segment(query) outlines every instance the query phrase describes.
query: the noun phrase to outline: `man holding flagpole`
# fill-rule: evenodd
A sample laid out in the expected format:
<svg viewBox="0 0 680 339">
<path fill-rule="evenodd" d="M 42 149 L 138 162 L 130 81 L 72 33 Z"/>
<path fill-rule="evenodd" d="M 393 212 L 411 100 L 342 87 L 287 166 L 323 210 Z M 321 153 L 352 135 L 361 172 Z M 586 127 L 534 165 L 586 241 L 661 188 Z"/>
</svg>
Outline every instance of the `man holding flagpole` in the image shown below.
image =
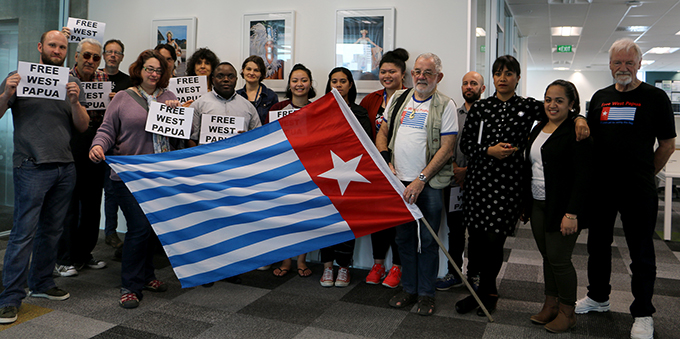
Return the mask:
<svg viewBox="0 0 680 339">
<path fill-rule="evenodd" d="M 437 85 L 443 78 L 441 60 L 434 53 L 425 53 L 418 57 L 411 72 L 415 83 L 414 89 L 398 91 L 390 99 L 384 116 L 386 128 L 381 128 L 376 141 L 376 145 L 394 173 L 406 186 L 403 196 L 407 203 L 417 205 L 423 213 L 425 219 L 437 234 L 440 225 L 443 200 L 442 189 L 449 185 L 453 174 L 451 158 L 458 128 L 455 104 L 450 98 L 437 91 Z M 396 241 L 398 246 L 402 263 L 402 290 L 389 301 L 391 307 L 402 308 L 418 301 L 418 315 L 432 315 L 435 311 L 434 295 L 438 264 L 438 245 L 429 231 L 419 222 L 410 222 L 397 227 Z"/>
</svg>

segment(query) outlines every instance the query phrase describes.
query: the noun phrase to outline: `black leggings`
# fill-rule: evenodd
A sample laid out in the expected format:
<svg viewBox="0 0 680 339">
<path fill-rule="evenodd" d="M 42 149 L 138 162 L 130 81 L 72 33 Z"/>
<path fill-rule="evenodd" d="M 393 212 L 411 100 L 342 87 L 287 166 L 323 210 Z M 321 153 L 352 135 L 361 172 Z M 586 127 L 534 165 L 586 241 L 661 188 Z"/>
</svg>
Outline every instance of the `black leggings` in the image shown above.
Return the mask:
<svg viewBox="0 0 680 339">
<path fill-rule="evenodd" d="M 478 294 L 483 295 L 495 295 L 499 293 L 496 286 L 496 279 L 503 263 L 503 249 L 507 236 L 501 233 L 496 233 L 492 231 L 485 231 L 480 229 L 468 227 L 469 237 L 469 241 L 468 256 L 469 264 L 479 269 L 480 273 L 480 282 Z"/>
</svg>

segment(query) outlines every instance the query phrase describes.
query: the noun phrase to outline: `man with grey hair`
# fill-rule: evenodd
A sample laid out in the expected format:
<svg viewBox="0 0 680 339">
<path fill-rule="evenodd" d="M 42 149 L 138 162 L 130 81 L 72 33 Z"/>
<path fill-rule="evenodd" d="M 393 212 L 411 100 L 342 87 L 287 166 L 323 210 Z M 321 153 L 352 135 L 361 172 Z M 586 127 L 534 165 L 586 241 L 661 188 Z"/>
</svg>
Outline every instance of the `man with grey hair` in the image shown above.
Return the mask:
<svg viewBox="0 0 680 339">
<path fill-rule="evenodd" d="M 82 133 L 74 133 L 71 140 L 71 150 L 74 158 L 77 176 L 76 183 L 66 218 L 62 235 L 59 242 L 55 275 L 64 276 L 76 276 L 79 270 L 86 266 L 96 269 L 106 268 L 106 263 L 101 260 L 94 259 L 91 253 L 98 241 L 102 191 L 106 166 L 102 163 L 96 164 L 89 160 L 89 149 L 95 134 L 102 122 L 105 110 L 88 110 L 87 111 L 90 118 L 88 129 Z M 75 55 L 76 65 L 71 69 L 70 74 L 84 82 L 100 82 L 109 81 L 107 74 L 98 69 L 102 56 L 102 46 L 100 42 L 91 38 L 80 40 Z"/>
<path fill-rule="evenodd" d="M 406 187 L 403 197 L 407 203 L 417 205 L 423 213 L 424 217 L 436 233 L 439 229 L 443 204 L 442 190 L 450 184 L 453 175 L 452 166 L 453 148 L 458 130 L 455 102 L 437 90 L 437 86 L 443 77 L 441 61 L 435 54 L 427 53 L 418 56 L 411 72 L 415 85 L 413 89 L 397 91 L 386 105 L 384 123 L 377 136 L 376 145 L 394 173 Z M 439 250 L 436 242 L 425 226 L 413 222 L 397 226 L 396 242 L 398 246 L 402 263 L 402 290 L 389 301 L 390 307 L 403 308 L 418 301 L 418 314 L 427 316 L 435 313 L 435 282 L 439 267 L 438 254 Z"/>
<path fill-rule="evenodd" d="M 602 175 L 598 188 L 594 190 L 590 213 L 586 213 L 584 222 L 590 226 L 588 236 L 588 279 L 589 283 L 587 296 L 577 302 L 575 312 L 579 315 L 593 311 L 605 312 L 610 310 L 611 245 L 613 241 L 613 232 L 617 211 L 620 215 L 631 260 L 631 288 L 634 298 L 630 311 L 635 320 L 631 332 L 631 338 L 653 338 L 653 322 L 652 315 L 655 311 L 652 301 L 656 270 L 653 237 L 658 211 L 658 199 L 654 177 L 665 165 L 674 150 L 676 136 L 673 113 L 670 101 L 665 92 L 638 79 L 637 72 L 641 66 L 642 54 L 640 48 L 631 39 L 621 39 L 611 45 L 609 66 L 616 84 L 597 91 L 590 101 L 588 121 L 595 144 L 595 170 Z M 655 140 L 660 145 L 654 150 Z"/>
</svg>

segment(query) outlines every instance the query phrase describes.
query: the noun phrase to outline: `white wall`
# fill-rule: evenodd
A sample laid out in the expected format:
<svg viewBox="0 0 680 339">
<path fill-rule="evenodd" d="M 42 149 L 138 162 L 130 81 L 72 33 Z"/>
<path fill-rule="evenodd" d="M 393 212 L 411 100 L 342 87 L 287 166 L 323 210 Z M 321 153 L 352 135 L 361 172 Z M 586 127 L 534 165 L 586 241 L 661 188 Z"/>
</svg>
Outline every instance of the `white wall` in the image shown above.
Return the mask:
<svg viewBox="0 0 680 339">
<path fill-rule="evenodd" d="M 546 87 L 555 80 L 562 79 L 573 82 L 576 86 L 581 99 L 580 105 L 582 114 L 586 112 L 585 102 L 589 100 L 596 91 L 602 88 L 609 86 L 614 82 L 610 71 L 584 71 L 580 72 L 560 71 L 526 71 L 526 96 L 538 99 L 543 100 Z"/>
<path fill-rule="evenodd" d="M 438 1 L 435 6 L 423 2 L 400 0 L 373 0 L 368 6 L 365 1 L 347 0 L 340 2 L 318 1 L 288 1 L 260 0 L 256 2 L 240 1 L 191 1 L 181 0 L 141 1 L 121 0 L 116 2 L 90 1 L 88 19 L 106 23 L 105 39 L 119 38 L 125 45 L 125 57 L 120 68 L 126 71 L 141 51 L 156 46 L 151 41 L 152 20 L 197 17 L 197 48 L 208 47 L 216 53 L 222 61 L 228 61 L 238 67 L 241 63 L 241 51 L 243 31 L 243 14 L 292 10 L 296 11 L 295 62 L 304 64 L 312 70 L 315 87 L 318 93 L 323 93 L 329 71 L 334 67 L 335 25 L 336 10 L 396 7 L 395 26 L 395 47 L 405 48 L 412 55 L 406 66 L 411 69 L 417 55 L 426 52 L 436 53 L 442 60 L 444 77 L 438 89 L 454 99 L 458 105 L 463 103 L 460 87 L 462 77 L 468 69 L 467 45 L 469 0 Z M 357 253 L 354 266 L 371 267 L 370 239 L 365 237 L 357 241 Z M 440 276 L 446 273 L 446 260 L 440 260 Z M 319 260 L 312 254 L 311 260 Z M 446 244 L 446 236 L 442 239 Z"/>
<path fill-rule="evenodd" d="M 460 81 L 468 69 L 467 44 L 468 0 L 454 0 L 437 2 L 436 6 L 426 6 L 419 2 L 400 0 L 374 0 L 369 3 L 359 0 L 346 0 L 341 2 L 319 1 L 284 1 L 260 0 L 255 2 L 245 1 L 190 1 L 180 0 L 146 1 L 121 0 L 116 2 L 91 1 L 89 5 L 89 19 L 107 23 L 105 39 L 117 38 L 123 41 L 126 48 L 125 58 L 120 67 L 125 71 L 143 49 L 155 47 L 151 42 L 152 20 L 197 17 L 197 48 L 208 47 L 216 53 L 222 61 L 228 61 L 238 67 L 241 63 L 241 49 L 243 30 L 243 14 L 294 10 L 296 14 L 295 63 L 303 63 L 312 70 L 317 93 L 323 93 L 329 71 L 334 67 L 335 47 L 335 17 L 337 9 L 395 8 L 395 46 L 407 49 L 411 55 L 407 65 L 410 70 L 418 54 L 432 51 L 442 59 L 444 77 L 439 87 L 440 91 L 453 98 L 457 104 L 462 104 Z"/>
</svg>

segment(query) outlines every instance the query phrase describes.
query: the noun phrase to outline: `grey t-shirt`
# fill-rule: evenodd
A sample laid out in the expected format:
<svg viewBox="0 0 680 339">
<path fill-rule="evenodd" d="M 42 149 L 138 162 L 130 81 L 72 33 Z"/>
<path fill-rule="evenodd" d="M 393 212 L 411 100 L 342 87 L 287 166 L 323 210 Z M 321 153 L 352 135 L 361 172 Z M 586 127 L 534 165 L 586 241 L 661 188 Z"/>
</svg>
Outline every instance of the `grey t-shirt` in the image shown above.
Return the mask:
<svg viewBox="0 0 680 339">
<path fill-rule="evenodd" d="M 15 92 L 7 104 L 12 111 L 14 128 L 14 143 L 13 166 L 18 168 L 25 159 L 32 159 L 36 164 L 53 163 L 68 163 L 74 161 L 71 151 L 70 142 L 74 127 L 70 103 L 68 96 L 62 101 L 38 98 L 17 97 Z M 69 82 L 75 82 L 81 87 L 79 99 L 82 106 L 86 103 L 85 95 L 79 79 L 69 75 Z M 7 79 L 5 79 L 0 86 L 0 93 L 4 92 Z M 10 77 L 17 71 L 9 73 Z"/>
<path fill-rule="evenodd" d="M 205 114 L 244 117 L 246 126 L 246 131 L 262 126 L 256 109 L 248 100 L 235 93 L 228 99 L 223 98 L 213 91 L 203 95 L 198 99 L 192 103 L 190 107 L 194 108 L 194 112 L 191 136 L 190 140 L 199 140 L 201 124 L 201 115 Z"/>
</svg>

